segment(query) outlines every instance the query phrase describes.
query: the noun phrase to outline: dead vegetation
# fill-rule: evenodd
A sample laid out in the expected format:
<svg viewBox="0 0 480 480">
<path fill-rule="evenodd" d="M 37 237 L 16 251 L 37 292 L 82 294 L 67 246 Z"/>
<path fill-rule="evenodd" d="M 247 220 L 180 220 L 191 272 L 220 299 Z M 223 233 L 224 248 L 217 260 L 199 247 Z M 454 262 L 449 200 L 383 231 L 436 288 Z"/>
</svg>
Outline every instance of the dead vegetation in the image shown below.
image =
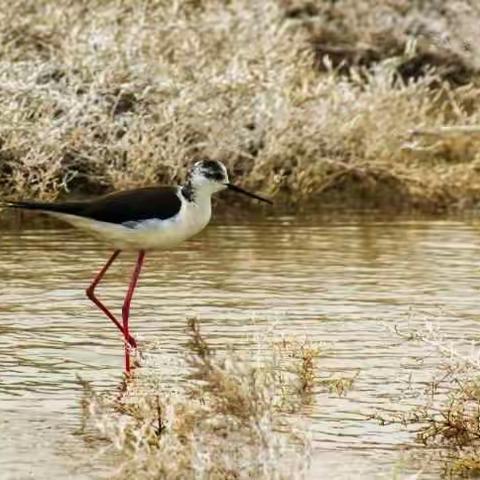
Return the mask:
<svg viewBox="0 0 480 480">
<path fill-rule="evenodd" d="M 304 478 L 309 468 L 310 443 L 305 421 L 302 417 L 302 408 L 314 401 L 313 392 L 317 379 L 316 362 L 319 352 L 315 346 L 303 341 L 270 338 L 262 340 L 258 347 L 258 355 L 232 350 L 222 353 L 214 351 L 200 331 L 197 320 L 189 320 L 185 370 L 179 369 L 180 380 L 175 386 L 165 383 L 154 368 L 145 367 L 137 370 L 134 378 L 126 382 L 118 394 L 97 394 L 87 382 L 82 382 L 84 389 L 83 411 L 85 423 L 83 433 L 94 446 L 103 450 L 103 459 L 112 463 L 111 478 L 166 479 L 283 479 Z"/>
<path fill-rule="evenodd" d="M 435 69 L 438 79 L 438 87 L 443 81 L 455 87 L 478 81 L 480 62 L 480 51 L 477 44 L 479 7 L 477 3 L 468 1 L 446 2 L 439 0 L 390 0 L 385 2 L 345 0 L 333 1 L 283 0 L 287 17 L 297 19 L 309 33 L 310 41 L 315 53 L 316 65 L 319 69 L 325 70 L 324 56 L 330 57 L 330 62 L 339 74 L 350 76 L 352 68 L 361 67 L 373 71 L 379 63 L 387 61 L 393 64 L 397 77 L 404 82 L 416 81 Z M 415 41 L 415 50 L 409 47 Z"/>
<path fill-rule="evenodd" d="M 377 414 L 373 416 L 383 424 L 398 424 L 415 433 L 417 442 L 435 453 L 444 465 L 444 476 L 448 478 L 477 478 L 480 473 L 480 378 L 478 374 L 480 366 L 478 349 L 473 346 L 465 352 L 465 345 L 462 349 L 446 339 L 431 324 L 427 324 L 424 329 L 409 332 L 397 331 L 399 335 L 407 341 L 419 342 L 426 348 L 425 357 L 433 350 L 441 354 L 443 360 L 431 380 L 426 385 L 423 393 L 416 392 L 416 406 L 407 410 L 402 409 L 391 415 Z"/>
<path fill-rule="evenodd" d="M 238 182 L 276 196 L 277 205 L 326 204 L 387 208 L 420 208 L 434 211 L 475 206 L 479 199 L 478 136 L 466 132 L 480 125 L 478 110 L 480 53 L 477 40 L 480 11 L 475 2 L 407 1 L 340 0 L 336 1 L 268 0 L 260 2 L 207 0 L 176 2 L 137 2 L 122 0 L 83 2 L 39 0 L 25 0 L 0 8 L 0 108 L 0 190 L 5 197 L 51 197 L 70 194 L 91 194 L 182 178 L 184 167 L 199 158 L 210 157 L 225 161 Z M 460 136 L 440 136 L 418 140 L 417 129 L 467 128 Z"/>
</svg>

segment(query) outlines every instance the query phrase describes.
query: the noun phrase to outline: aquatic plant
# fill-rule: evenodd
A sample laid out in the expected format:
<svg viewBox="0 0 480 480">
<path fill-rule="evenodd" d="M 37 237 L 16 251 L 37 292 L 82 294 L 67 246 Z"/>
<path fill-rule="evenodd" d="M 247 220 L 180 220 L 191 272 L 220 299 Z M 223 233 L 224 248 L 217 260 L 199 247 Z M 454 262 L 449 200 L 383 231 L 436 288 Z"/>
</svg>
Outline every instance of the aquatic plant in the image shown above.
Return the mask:
<svg viewBox="0 0 480 480">
<path fill-rule="evenodd" d="M 214 0 L 138 2 L 123 0 L 80 2 L 42 0 L 15 2 L 0 11 L 0 37 L 2 41 L 0 144 L 0 189 L 3 197 L 54 197 L 58 195 L 93 193 L 179 179 L 186 164 L 203 157 L 222 159 L 241 183 L 277 196 L 277 203 L 296 204 L 331 202 L 353 206 L 417 207 L 438 210 L 453 206 L 468 207 L 480 199 L 478 159 L 478 62 L 477 27 L 480 17 L 477 5 L 466 0 L 447 5 L 443 2 L 377 2 L 373 0 L 341 0 L 333 2 L 299 0 L 229 1 Z"/>
<path fill-rule="evenodd" d="M 302 415 L 302 408 L 315 400 L 312 393 L 317 380 L 316 361 L 319 354 L 318 348 L 308 342 L 268 335 L 260 339 L 254 356 L 231 349 L 223 353 L 215 351 L 203 335 L 196 320 L 190 319 L 188 325 L 188 337 L 185 363 L 181 381 L 176 385 L 166 386 L 157 370 L 147 366 L 138 370 L 133 378 L 127 380 L 120 391 L 112 394 L 99 394 L 86 382 L 81 380 L 84 390 L 82 405 L 84 414 L 84 433 L 90 442 L 102 444 L 104 448 L 104 458 L 111 458 L 114 478 L 215 479 L 283 479 L 304 478 L 309 468 L 310 444 L 306 422 Z"/>
<path fill-rule="evenodd" d="M 480 383 L 478 373 L 480 369 L 480 355 L 474 345 L 467 351 L 444 337 L 441 332 L 430 323 L 426 323 L 423 329 L 408 331 L 396 329 L 396 333 L 407 341 L 418 342 L 426 347 L 429 353 L 433 350 L 441 354 L 441 361 L 424 390 L 416 400 L 416 405 L 407 410 L 402 408 L 390 415 L 379 413 L 372 416 L 383 424 L 397 424 L 414 431 L 417 442 L 432 451 L 443 461 L 445 474 L 448 478 L 475 477 L 480 471 Z"/>
</svg>

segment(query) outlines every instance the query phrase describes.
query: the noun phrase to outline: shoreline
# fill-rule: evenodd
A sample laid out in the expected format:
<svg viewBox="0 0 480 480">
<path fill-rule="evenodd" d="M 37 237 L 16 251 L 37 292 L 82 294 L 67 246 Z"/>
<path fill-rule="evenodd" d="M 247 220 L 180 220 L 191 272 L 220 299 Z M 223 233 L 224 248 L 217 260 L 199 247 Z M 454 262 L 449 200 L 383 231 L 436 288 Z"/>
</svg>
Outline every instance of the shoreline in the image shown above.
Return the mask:
<svg viewBox="0 0 480 480">
<path fill-rule="evenodd" d="M 436 213 L 414 210 L 400 210 L 392 211 L 377 209 L 342 209 L 334 208 L 293 210 L 289 209 L 269 209 L 264 207 L 247 209 L 238 209 L 228 206 L 221 208 L 214 208 L 209 225 L 230 225 L 235 224 L 248 226 L 248 224 L 266 224 L 282 222 L 293 226 L 297 224 L 307 224 L 330 225 L 349 223 L 367 224 L 371 223 L 426 222 L 474 222 L 480 219 L 479 213 L 474 209 Z M 76 230 L 73 226 L 52 217 L 35 212 L 21 211 L 9 211 L 0 209 L 0 229 L 7 231 L 26 228 L 69 229 Z"/>
<path fill-rule="evenodd" d="M 370 0 L 325 2 L 267 0 L 255 7 L 246 0 L 195 2 L 181 2 L 175 10 L 162 2 L 141 4 L 93 1 L 87 8 L 75 3 L 57 7 L 50 0 L 40 0 L 31 10 L 20 4 L 12 8 L 16 13 L 0 27 L 0 37 L 8 40 L 0 64 L 0 106 L 0 198 L 49 200 L 80 195 L 90 195 L 160 183 L 182 183 L 185 169 L 194 161 L 208 158 L 223 161 L 238 184 L 271 197 L 283 209 L 296 211 L 324 204 L 345 208 L 375 208 L 386 211 L 420 211 L 434 213 L 471 210 L 480 203 L 480 74 L 478 41 L 475 34 L 480 13 L 465 4 L 464 9 L 420 2 L 379 4 Z"/>
</svg>

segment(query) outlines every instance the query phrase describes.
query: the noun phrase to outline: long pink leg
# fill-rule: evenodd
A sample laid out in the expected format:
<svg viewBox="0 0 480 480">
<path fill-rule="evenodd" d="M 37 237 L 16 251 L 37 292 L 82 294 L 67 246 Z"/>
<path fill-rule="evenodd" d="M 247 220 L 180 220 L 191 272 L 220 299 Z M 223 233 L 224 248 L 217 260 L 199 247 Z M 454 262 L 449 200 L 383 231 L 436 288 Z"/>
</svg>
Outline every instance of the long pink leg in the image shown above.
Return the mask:
<svg viewBox="0 0 480 480">
<path fill-rule="evenodd" d="M 118 320 L 114 316 L 103 304 L 95 295 L 95 289 L 104 276 L 107 271 L 114 261 L 117 258 L 121 251 L 116 249 L 104 266 L 96 276 L 89 287 L 86 290 L 86 295 L 117 327 L 128 342 L 135 349 L 137 345 L 135 340 L 130 334 L 126 335 L 124 329 Z"/>
<path fill-rule="evenodd" d="M 136 264 L 122 308 L 123 330 L 126 336 L 130 336 L 129 331 L 129 321 L 130 307 L 132 299 L 138 280 L 141 270 L 142 266 L 145 256 L 145 251 L 140 249 L 138 256 Z M 128 375 L 130 372 L 130 357 L 129 346 L 125 344 L 125 370 Z"/>
</svg>

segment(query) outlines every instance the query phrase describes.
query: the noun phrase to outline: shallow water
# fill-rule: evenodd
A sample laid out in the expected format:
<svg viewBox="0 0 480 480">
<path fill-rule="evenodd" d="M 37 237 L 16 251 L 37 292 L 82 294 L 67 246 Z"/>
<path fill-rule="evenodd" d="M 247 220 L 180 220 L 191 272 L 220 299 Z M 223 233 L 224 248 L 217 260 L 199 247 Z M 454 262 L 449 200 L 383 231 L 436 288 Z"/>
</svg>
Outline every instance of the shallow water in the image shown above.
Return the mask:
<svg viewBox="0 0 480 480">
<path fill-rule="evenodd" d="M 480 230 L 470 221 L 406 220 L 376 220 L 369 217 L 286 217 L 231 220 L 209 226 L 205 232 L 173 252 L 152 254 L 147 258 L 132 308 L 132 327 L 139 338 L 160 343 L 165 372 L 170 371 L 185 343 L 186 314 L 197 314 L 205 334 L 220 346 L 233 342 L 248 350 L 250 334 L 275 322 L 279 331 L 308 336 L 313 340 L 326 343 L 327 354 L 319 360 L 321 376 L 359 374 L 353 388 L 346 397 L 320 392 L 310 413 L 313 444 L 312 478 L 358 479 L 393 478 L 394 472 L 412 473 L 424 467 L 422 478 L 436 478 L 435 465 L 427 467 L 417 458 L 413 435 L 395 426 L 384 427 L 366 417 L 376 411 L 390 411 L 397 404 L 409 381 L 412 391 L 423 389 L 438 359 L 432 354 L 425 363 L 422 347 L 396 337 L 386 326 L 422 323 L 425 316 L 432 319 L 450 339 L 466 341 L 477 339 L 480 279 L 477 259 L 480 248 Z M 2 281 L 0 304 L 0 479 L 98 478 L 101 469 L 79 432 L 81 390 L 76 380 L 77 373 L 100 389 L 115 388 L 121 380 L 122 346 L 115 328 L 85 299 L 84 290 L 109 253 L 98 242 L 75 230 L 52 225 L 3 227 L 0 231 L 0 270 Z M 99 290 L 99 296 L 118 313 L 135 257 L 125 253 L 114 265 Z"/>
</svg>

